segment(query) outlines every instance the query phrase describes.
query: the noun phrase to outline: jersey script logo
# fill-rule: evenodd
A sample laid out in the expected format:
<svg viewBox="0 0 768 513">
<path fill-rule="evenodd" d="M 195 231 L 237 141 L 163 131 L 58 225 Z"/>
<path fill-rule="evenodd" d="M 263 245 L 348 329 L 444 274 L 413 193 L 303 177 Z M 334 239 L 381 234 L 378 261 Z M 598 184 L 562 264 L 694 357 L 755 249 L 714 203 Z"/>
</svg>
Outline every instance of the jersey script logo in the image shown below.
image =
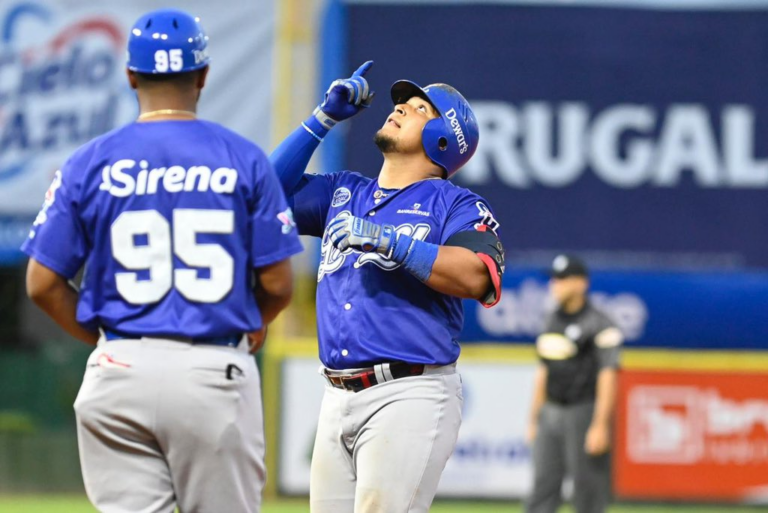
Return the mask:
<svg viewBox="0 0 768 513">
<path fill-rule="evenodd" d="M 365 253 L 349 248 L 343 252 L 333 246 L 326 230 L 322 239 L 321 256 L 321 262 L 318 271 L 318 283 L 322 280 L 325 275 L 332 274 L 340 269 L 349 255 L 358 255 L 353 268 L 357 269 L 366 264 L 373 264 L 384 270 L 389 271 L 397 269 L 400 265 L 377 253 Z M 395 231 L 419 240 L 425 240 L 432 228 L 427 224 L 419 223 L 415 225 L 411 224 L 403 224 L 396 227 Z M 342 211 L 335 218 L 343 218 L 353 216 L 349 211 Z"/>
<path fill-rule="evenodd" d="M 133 195 L 147 195 L 156 194 L 160 186 L 170 193 L 197 191 L 202 192 L 211 191 L 220 194 L 230 194 L 234 191 L 238 177 L 237 169 L 222 167 L 212 170 L 206 166 L 193 166 L 187 169 L 179 165 L 149 169 L 149 164 L 145 159 L 138 162 L 138 171 L 136 171 L 137 162 L 130 159 L 121 159 L 111 165 L 105 166 L 102 172 L 102 182 L 99 189 L 117 197 L 125 197 Z"/>
</svg>

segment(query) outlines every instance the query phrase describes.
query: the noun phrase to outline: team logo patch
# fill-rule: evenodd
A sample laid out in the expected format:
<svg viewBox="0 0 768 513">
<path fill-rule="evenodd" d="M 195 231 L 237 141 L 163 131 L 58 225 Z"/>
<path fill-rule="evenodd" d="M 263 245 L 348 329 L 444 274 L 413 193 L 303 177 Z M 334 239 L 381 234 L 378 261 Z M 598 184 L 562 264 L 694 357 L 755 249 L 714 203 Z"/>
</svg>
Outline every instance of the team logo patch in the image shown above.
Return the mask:
<svg viewBox="0 0 768 513">
<path fill-rule="evenodd" d="M 344 187 L 341 187 L 336 190 L 333 197 L 331 207 L 338 207 L 348 203 L 351 197 L 351 193 L 350 190 Z"/>
<path fill-rule="evenodd" d="M 54 178 L 45 195 L 44 203 L 33 224 L 34 226 L 38 226 L 44 223 L 47 219 L 47 211 L 54 203 L 56 196 L 56 191 L 60 188 L 62 180 L 61 170 L 57 170 L 54 175 Z"/>
<path fill-rule="evenodd" d="M 570 324 L 572 325 L 567 326 L 564 332 L 565 336 L 571 340 L 575 341 L 579 339 L 582 335 L 582 330 L 580 326 L 575 324 Z"/>
<path fill-rule="evenodd" d="M 289 207 L 286 210 L 277 214 L 277 217 L 283 225 L 281 229 L 283 234 L 289 234 L 296 226 L 293 215 L 292 211 Z"/>
<path fill-rule="evenodd" d="M 486 227 L 496 234 L 500 224 L 495 218 L 493 214 L 487 206 L 482 202 L 477 202 L 475 203 L 481 217 L 480 221 L 474 225 L 475 229 L 479 231 L 485 231 L 485 227 Z"/>
</svg>

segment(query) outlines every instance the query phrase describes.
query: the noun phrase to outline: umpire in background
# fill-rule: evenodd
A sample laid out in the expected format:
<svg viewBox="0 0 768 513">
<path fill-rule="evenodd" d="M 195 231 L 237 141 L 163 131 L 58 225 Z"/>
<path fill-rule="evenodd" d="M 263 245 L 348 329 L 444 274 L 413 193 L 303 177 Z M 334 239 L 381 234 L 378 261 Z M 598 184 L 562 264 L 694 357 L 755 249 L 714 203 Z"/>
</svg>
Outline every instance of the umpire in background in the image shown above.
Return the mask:
<svg viewBox="0 0 768 513">
<path fill-rule="evenodd" d="M 611 425 L 616 399 L 619 358 L 623 337 L 618 328 L 587 299 L 589 280 L 586 265 L 576 257 L 561 254 L 554 259 L 550 273 L 550 291 L 557 307 L 547 318 L 544 331 L 537 339 L 536 350 L 541 362 L 536 372 L 527 440 L 533 444 L 534 486 L 526 505 L 526 513 L 555 513 L 562 503 L 561 490 L 565 476 L 573 478 L 573 505 L 577 513 L 599 513 L 605 511 L 611 497 L 610 455 Z"/>
</svg>

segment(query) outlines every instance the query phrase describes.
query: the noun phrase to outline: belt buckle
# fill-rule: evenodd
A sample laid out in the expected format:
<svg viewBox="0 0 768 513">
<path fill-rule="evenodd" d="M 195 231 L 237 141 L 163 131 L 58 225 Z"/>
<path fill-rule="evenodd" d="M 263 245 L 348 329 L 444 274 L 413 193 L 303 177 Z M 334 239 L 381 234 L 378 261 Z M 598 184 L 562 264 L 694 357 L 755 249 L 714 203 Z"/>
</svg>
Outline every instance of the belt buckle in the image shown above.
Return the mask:
<svg viewBox="0 0 768 513">
<path fill-rule="evenodd" d="M 332 375 L 326 370 L 322 373 L 328 382 L 332 387 L 342 389 L 346 389 L 344 382 L 343 376 L 336 375 Z"/>
</svg>

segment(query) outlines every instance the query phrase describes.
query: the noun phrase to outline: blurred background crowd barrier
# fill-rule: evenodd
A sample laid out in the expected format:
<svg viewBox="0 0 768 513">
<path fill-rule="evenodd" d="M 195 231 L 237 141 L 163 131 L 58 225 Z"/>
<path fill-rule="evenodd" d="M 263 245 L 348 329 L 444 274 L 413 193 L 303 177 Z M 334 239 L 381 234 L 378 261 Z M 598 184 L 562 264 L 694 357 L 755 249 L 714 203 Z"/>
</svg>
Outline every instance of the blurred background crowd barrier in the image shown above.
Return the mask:
<svg viewBox="0 0 768 513">
<path fill-rule="evenodd" d="M 269 151 L 312 110 L 330 81 L 347 75 L 366 59 L 376 61 L 368 77 L 378 94 L 371 109 L 331 132 L 310 167 L 319 173 L 351 168 L 373 177 L 382 163 L 371 138 L 391 109 L 389 85 L 404 77 L 420 83 L 446 82 L 461 90 L 473 106 L 482 130 L 477 154 L 454 181 L 484 196 L 495 210 L 508 256 L 502 301 L 490 311 L 468 301 L 461 364 L 466 400 L 462 432 L 439 489 L 441 497 L 520 498 L 530 489 L 531 461 L 524 435 L 536 359 L 532 347 L 548 304 L 544 268 L 559 251 L 578 253 L 594 269 L 592 299 L 614 318 L 626 337 L 614 456 L 614 484 L 621 499 L 768 503 L 768 238 L 766 234 L 768 174 L 768 0 L 528 0 L 464 1 L 304 0 L 211 2 L 187 0 L 175 4 L 200 16 L 211 37 L 212 71 L 201 101 L 201 116 L 235 129 Z M 166 5 L 158 1 L 0 0 L 0 492 L 81 491 L 72 407 L 88 351 L 59 332 L 23 296 L 24 259 L 18 250 L 44 197 L 51 176 L 68 154 L 89 138 L 133 120 L 138 110 L 124 77 L 124 42 L 129 25 L 144 11 Z M 305 240 L 307 252 L 295 262 L 299 274 L 298 299 L 273 332 L 260 361 L 264 372 L 271 494 L 303 495 L 308 491 L 309 461 L 322 388 L 314 339 L 315 241 Z"/>
</svg>

